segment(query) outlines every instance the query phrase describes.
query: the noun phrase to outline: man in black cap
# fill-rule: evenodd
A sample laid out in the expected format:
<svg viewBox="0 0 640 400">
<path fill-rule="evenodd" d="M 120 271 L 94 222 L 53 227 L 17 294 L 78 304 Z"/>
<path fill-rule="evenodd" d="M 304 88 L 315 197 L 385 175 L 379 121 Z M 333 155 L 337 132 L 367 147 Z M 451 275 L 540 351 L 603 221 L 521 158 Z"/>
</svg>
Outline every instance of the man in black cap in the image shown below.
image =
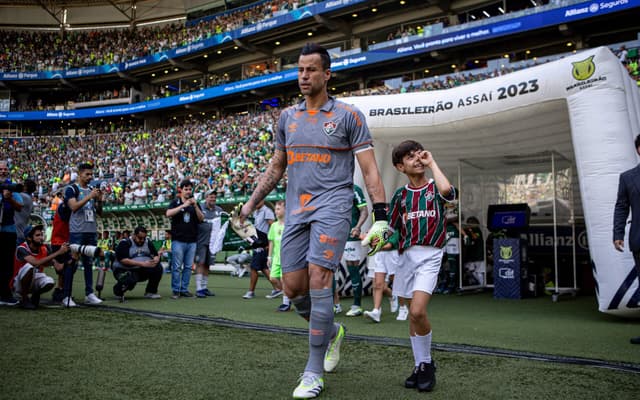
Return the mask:
<svg viewBox="0 0 640 400">
<path fill-rule="evenodd" d="M 210 248 L 211 236 L 219 234 L 221 227 L 221 217 L 224 212 L 222 208 L 216 204 L 217 194 L 215 190 L 211 189 L 206 192 L 205 197 L 205 201 L 201 206 L 202 213 L 204 214 L 204 219 L 198 224 L 198 236 L 195 256 L 196 268 L 195 280 L 196 286 L 196 297 L 202 298 L 215 295 L 208 288 L 209 266 L 215 263 L 216 254 L 211 252 Z"/>
</svg>

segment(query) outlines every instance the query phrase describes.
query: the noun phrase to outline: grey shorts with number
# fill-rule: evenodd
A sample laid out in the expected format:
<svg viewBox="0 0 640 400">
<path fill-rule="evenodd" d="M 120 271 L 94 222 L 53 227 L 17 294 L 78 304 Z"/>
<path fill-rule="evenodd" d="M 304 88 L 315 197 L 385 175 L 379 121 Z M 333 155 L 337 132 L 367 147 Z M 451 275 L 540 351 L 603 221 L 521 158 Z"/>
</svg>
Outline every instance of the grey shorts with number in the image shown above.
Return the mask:
<svg viewBox="0 0 640 400">
<path fill-rule="evenodd" d="M 335 212 L 320 219 L 303 224 L 289 225 L 285 224 L 281 245 L 281 258 L 282 270 L 284 274 L 307 268 L 309 263 L 315 264 L 330 270 L 335 271 L 340 262 L 350 227 L 350 209 L 348 214 Z"/>
</svg>

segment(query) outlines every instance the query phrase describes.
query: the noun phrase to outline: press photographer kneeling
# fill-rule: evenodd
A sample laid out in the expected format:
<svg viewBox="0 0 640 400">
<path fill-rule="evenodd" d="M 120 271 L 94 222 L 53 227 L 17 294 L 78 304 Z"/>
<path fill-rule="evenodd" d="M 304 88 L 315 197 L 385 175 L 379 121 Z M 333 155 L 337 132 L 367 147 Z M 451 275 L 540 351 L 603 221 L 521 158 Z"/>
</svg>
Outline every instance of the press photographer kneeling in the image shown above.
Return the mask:
<svg viewBox="0 0 640 400">
<path fill-rule="evenodd" d="M 113 293 L 123 301 L 125 292 L 134 289 L 138 282 L 148 281 L 144 297 L 152 299 L 158 299 L 162 297 L 157 293 L 163 270 L 160 263 L 160 258 L 156 249 L 151 241 L 147 239 L 147 232 L 146 228 L 142 226 L 138 226 L 131 237 L 120 241 L 116 248 L 116 260 L 113 265 L 113 272 L 117 282 L 113 288 Z"/>
</svg>

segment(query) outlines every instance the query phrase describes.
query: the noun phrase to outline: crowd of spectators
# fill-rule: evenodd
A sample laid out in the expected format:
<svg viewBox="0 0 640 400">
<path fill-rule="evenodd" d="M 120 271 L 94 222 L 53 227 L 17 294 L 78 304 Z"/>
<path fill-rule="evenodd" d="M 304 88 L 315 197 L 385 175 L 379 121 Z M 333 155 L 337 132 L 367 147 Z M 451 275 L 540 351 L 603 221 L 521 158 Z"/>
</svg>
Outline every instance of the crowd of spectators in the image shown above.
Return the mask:
<svg viewBox="0 0 640 400">
<path fill-rule="evenodd" d="M 198 118 L 181 121 L 175 120 L 167 127 L 149 130 L 128 123 L 95 125 L 90 134 L 79 136 L 43 136 L 0 139 L 0 151 L 8 156 L 12 176 L 19 181 L 30 178 L 37 182 L 36 203 L 43 207 L 49 207 L 62 187 L 75 179 L 75 166 L 80 162 L 90 160 L 96 164 L 95 177 L 107 192 L 107 204 L 140 204 L 169 201 L 175 194 L 175 184 L 186 177 L 194 182 L 194 194 L 199 195 L 212 189 L 217 191 L 220 198 L 246 195 L 252 192 L 256 184 L 256 179 L 268 163 L 272 142 L 272 134 L 279 110 L 273 109 L 261 113 L 229 115 L 221 119 Z M 383 86 L 341 94 L 345 96 L 376 95 L 447 89 L 509 73 L 536 63 L 530 63 L 513 63 L 509 67 L 488 71 L 484 70 L 460 72 L 442 77 L 407 82 L 395 88 Z M 637 81 L 638 50 L 630 52 L 623 46 L 616 53 Z M 287 183 L 285 179 L 277 189 L 283 192 Z M 296 101 L 294 96 L 289 103 Z"/>
<path fill-rule="evenodd" d="M 407 41 L 413 36 L 423 36 L 425 32 L 425 28 L 430 25 L 435 24 L 442 23 L 444 28 L 449 25 L 449 20 L 446 16 L 441 18 L 438 18 L 425 23 L 419 24 L 405 24 L 398 26 L 396 30 L 388 33 L 386 39 L 388 41 L 394 41 L 398 40 Z"/>
<path fill-rule="evenodd" d="M 128 99 L 131 94 L 131 89 L 125 85 L 119 85 L 119 88 L 105 89 L 99 89 L 86 91 L 82 91 L 78 93 L 71 93 L 66 97 L 64 93 L 52 92 L 43 94 L 45 95 L 36 94 L 28 95 L 30 96 L 22 101 L 12 95 L 10 102 L 10 111 L 41 111 L 61 109 L 74 109 L 78 104 L 90 102 L 97 102 L 118 99 Z"/>
<path fill-rule="evenodd" d="M 22 30 L 18 31 L 4 30 L 0 38 L 0 48 L 5 49 L 0 54 L 0 72 L 15 71 L 25 72 L 62 70 L 122 63 L 191 44 L 262 21 L 323 0 L 273 0 L 261 2 L 185 23 L 179 23 L 137 28 L 133 30 L 127 28 L 106 30 L 46 32 Z M 449 19 L 445 17 L 420 24 L 404 24 L 388 34 L 387 41 L 408 39 L 413 36 L 423 34 L 427 25 L 442 22 L 444 27 L 449 26 Z"/>
<path fill-rule="evenodd" d="M 194 182 L 194 193 L 201 194 L 211 189 L 216 190 L 221 198 L 248 194 L 253 190 L 257 177 L 268 164 L 268 158 L 271 153 L 273 126 L 277 117 L 275 110 L 262 113 L 230 116 L 221 120 L 202 119 L 182 122 L 173 126 L 151 130 L 138 129 L 133 131 L 119 130 L 113 133 L 78 136 L 35 137 L 2 139 L 0 150 L 8 157 L 12 177 L 19 181 L 30 177 L 38 183 L 35 195 L 37 205 L 44 207 L 50 206 L 56 195 L 66 184 L 74 181 L 76 176 L 75 166 L 80 162 L 91 161 L 95 166 L 94 173 L 96 182 L 107 194 L 107 204 L 139 204 L 168 201 L 174 196 L 176 183 L 187 177 Z M 283 185 L 278 190 L 285 190 Z"/>
<path fill-rule="evenodd" d="M 37 182 L 35 197 L 40 207 L 49 207 L 59 191 L 67 184 L 74 181 L 76 176 L 75 166 L 80 162 L 89 161 L 95 164 L 95 184 L 100 185 L 107 196 L 107 204 L 140 204 L 169 201 L 174 196 L 176 183 L 187 177 L 194 182 L 195 193 L 201 194 L 211 189 L 217 190 L 219 197 L 244 195 L 251 192 L 256 184 L 256 179 L 268 164 L 268 158 L 272 151 L 272 130 L 277 116 L 275 111 L 267 111 L 259 114 L 232 116 L 217 121 L 208 119 L 186 121 L 169 127 L 152 130 L 137 129 L 133 131 L 119 130 L 113 133 L 82 136 L 54 136 L 2 139 L 0 146 L 2 153 L 8 156 L 13 179 L 20 180 L 30 177 Z M 278 190 L 285 190 L 283 185 Z"/>
<path fill-rule="evenodd" d="M 201 118 L 196 120 L 174 121 L 170 127 L 149 130 L 124 124 L 119 126 L 114 125 L 94 126 L 94 133 L 83 136 L 44 136 L 1 139 L 0 152 L 9 155 L 12 176 L 16 179 L 33 178 L 38 184 L 36 196 L 41 206 L 48 207 L 58 191 L 75 178 L 75 166 L 80 162 L 89 160 L 95 163 L 95 177 L 103 186 L 108 195 L 106 204 L 139 204 L 168 201 L 175 195 L 175 184 L 186 177 L 194 181 L 194 193 L 200 194 L 214 188 L 220 198 L 250 194 L 256 184 L 256 179 L 268 163 L 268 157 L 271 153 L 272 134 L 279 110 L 274 109 L 256 114 L 231 115 L 219 120 Z M 461 73 L 416 84 L 411 83 L 394 88 L 383 86 L 355 91 L 342 95 L 356 96 L 388 94 L 445 89 L 507 73 L 510 69 L 485 74 Z M 286 183 L 282 182 L 278 190 L 284 191 Z M 289 103 L 297 101 L 295 96 Z"/>
<path fill-rule="evenodd" d="M 637 83 L 640 87 L 640 72 L 638 68 L 638 64 L 640 60 L 639 49 L 637 48 L 627 49 L 624 45 L 614 51 L 616 55 L 620 61 L 625 67 L 629 73 L 629 74 Z"/>
<path fill-rule="evenodd" d="M 19 30 L 21 31 L 3 30 L 0 36 L 0 72 L 15 71 L 25 72 L 62 70 L 85 67 L 122 63 L 204 40 L 218 34 L 227 32 L 271 18 L 274 14 L 288 12 L 313 2 L 320 2 L 313 0 L 273 0 L 221 14 L 188 26 L 184 24 L 176 24 L 148 27 L 138 27 L 134 30 L 127 29 L 51 32 Z"/>
</svg>

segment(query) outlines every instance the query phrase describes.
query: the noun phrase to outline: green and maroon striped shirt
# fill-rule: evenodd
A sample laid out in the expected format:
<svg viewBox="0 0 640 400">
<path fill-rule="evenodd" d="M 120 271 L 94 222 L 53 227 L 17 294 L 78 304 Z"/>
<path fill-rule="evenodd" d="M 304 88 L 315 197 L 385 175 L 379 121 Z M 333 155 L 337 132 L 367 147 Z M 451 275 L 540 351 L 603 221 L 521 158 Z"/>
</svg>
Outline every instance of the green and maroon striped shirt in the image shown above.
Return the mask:
<svg viewBox="0 0 640 400">
<path fill-rule="evenodd" d="M 446 242 L 446 222 L 444 205 L 445 201 L 455 200 L 456 195 L 455 188 L 452 187 L 448 197 L 444 198 L 439 192 L 434 180 L 430 179 L 424 186 L 417 188 L 412 188 L 408 184 L 396 190 L 390 204 L 390 225 L 394 230 L 399 231 L 399 243 L 398 248 L 400 252 L 414 245 L 429 246 L 442 248 Z"/>
</svg>

